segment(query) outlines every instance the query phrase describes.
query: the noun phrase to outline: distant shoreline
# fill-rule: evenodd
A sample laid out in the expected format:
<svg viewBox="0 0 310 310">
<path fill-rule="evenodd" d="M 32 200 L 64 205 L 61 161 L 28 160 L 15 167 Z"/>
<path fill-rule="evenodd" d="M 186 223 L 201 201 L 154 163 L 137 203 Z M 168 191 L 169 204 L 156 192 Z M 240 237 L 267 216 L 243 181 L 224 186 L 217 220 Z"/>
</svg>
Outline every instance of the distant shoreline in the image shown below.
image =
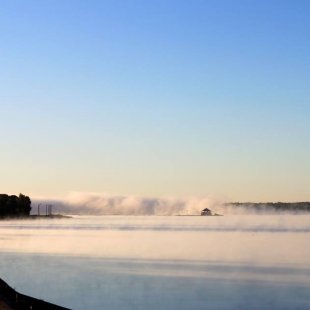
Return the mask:
<svg viewBox="0 0 310 310">
<path fill-rule="evenodd" d="M 240 208 L 247 210 L 264 211 L 285 212 L 310 212 L 310 202 L 306 201 L 304 202 L 250 202 L 231 202 L 223 204 L 223 206 L 229 207 Z"/>
<path fill-rule="evenodd" d="M 73 217 L 71 216 L 69 216 L 60 214 L 56 214 L 54 215 L 38 215 L 20 216 L 2 216 L 1 215 L 0 220 L 25 220 L 32 219 L 30 220 L 45 219 L 69 219 Z"/>
</svg>

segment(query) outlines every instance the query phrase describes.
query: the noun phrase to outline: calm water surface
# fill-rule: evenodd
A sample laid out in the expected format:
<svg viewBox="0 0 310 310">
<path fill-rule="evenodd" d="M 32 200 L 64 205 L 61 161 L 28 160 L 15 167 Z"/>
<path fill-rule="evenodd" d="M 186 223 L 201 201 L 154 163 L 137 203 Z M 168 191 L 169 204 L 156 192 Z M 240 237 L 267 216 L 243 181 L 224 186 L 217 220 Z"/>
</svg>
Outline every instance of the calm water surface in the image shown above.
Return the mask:
<svg viewBox="0 0 310 310">
<path fill-rule="evenodd" d="M 71 219 L 54 220 L 8 221 L 0 221 L 0 247 L 1 253 L 0 276 L 20 292 L 74 309 L 259 309 L 310 309 L 310 251 L 308 246 L 310 233 L 310 215 L 230 215 L 225 217 L 129 216 L 75 216 Z"/>
</svg>

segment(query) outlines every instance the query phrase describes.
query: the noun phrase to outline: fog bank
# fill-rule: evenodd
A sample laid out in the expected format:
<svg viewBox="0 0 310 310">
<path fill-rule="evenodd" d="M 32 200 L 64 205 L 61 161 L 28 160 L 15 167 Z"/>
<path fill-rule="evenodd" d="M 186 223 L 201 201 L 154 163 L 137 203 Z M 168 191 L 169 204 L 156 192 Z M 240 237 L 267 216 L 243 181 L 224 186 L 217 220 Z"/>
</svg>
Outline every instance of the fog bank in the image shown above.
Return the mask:
<svg viewBox="0 0 310 310">
<path fill-rule="evenodd" d="M 303 209 L 299 206 L 303 203 L 295 203 L 295 207 L 290 203 L 227 203 L 224 198 L 211 196 L 201 197 L 169 197 L 165 198 L 159 197 L 144 197 L 132 195 L 113 195 L 105 193 L 95 193 L 73 192 L 62 198 L 54 198 L 50 197 L 38 198 L 32 198 L 32 214 L 38 214 L 38 205 L 41 204 L 41 214 L 45 214 L 45 208 L 47 204 L 53 204 L 53 213 L 71 214 L 80 215 L 200 215 L 201 211 L 206 208 L 210 209 L 215 213 L 224 215 L 233 214 L 253 214 L 294 213 L 306 212 L 309 208 Z"/>
<path fill-rule="evenodd" d="M 75 192 L 62 199 L 44 198 L 36 198 L 32 199 L 32 214 L 36 214 L 38 209 L 38 204 L 42 204 L 41 208 L 43 213 L 45 212 L 44 207 L 47 204 L 53 204 L 53 211 L 57 213 L 86 215 L 199 215 L 204 208 L 209 208 L 215 211 L 221 210 L 223 201 L 220 199 L 206 197 L 202 198 L 197 198 L 193 197 L 189 198 L 159 198 L 141 197 L 132 195 L 126 196 L 120 196 L 101 193 L 83 193 Z"/>
</svg>

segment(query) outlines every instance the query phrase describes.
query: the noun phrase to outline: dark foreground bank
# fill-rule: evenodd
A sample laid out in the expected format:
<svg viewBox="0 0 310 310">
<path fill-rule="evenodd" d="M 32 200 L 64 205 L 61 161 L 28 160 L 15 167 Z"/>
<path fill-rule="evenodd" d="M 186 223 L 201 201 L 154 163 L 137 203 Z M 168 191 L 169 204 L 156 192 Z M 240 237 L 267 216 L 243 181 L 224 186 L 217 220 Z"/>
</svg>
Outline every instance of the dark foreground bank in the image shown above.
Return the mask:
<svg viewBox="0 0 310 310">
<path fill-rule="evenodd" d="M 12 288 L 5 282 L 0 278 L 0 310 L 30 310 L 28 309 L 36 310 L 62 310 L 60 309 L 66 310 L 70 309 L 66 308 L 34 298 L 19 293 Z"/>
</svg>

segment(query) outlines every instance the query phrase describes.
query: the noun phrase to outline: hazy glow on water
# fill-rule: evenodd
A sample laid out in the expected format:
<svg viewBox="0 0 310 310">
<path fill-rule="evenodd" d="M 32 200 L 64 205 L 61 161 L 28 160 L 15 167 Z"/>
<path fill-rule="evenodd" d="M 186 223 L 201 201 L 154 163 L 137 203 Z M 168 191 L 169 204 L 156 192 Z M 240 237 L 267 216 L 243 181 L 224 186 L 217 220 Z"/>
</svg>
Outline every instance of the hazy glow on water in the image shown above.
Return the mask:
<svg viewBox="0 0 310 310">
<path fill-rule="evenodd" d="M 195 309 L 216 308 L 227 309 L 249 307 L 258 309 L 271 306 L 278 309 L 304 308 L 310 305 L 307 292 L 310 287 L 310 252 L 308 248 L 310 228 L 309 215 L 231 215 L 222 217 L 105 216 L 80 216 L 70 219 L 56 220 L 4 221 L 0 222 L 0 247 L 2 254 L 0 265 L 0 275 L 17 289 L 31 295 L 76 309 L 129 309 L 143 309 L 147 307 L 151 309 Z"/>
</svg>

